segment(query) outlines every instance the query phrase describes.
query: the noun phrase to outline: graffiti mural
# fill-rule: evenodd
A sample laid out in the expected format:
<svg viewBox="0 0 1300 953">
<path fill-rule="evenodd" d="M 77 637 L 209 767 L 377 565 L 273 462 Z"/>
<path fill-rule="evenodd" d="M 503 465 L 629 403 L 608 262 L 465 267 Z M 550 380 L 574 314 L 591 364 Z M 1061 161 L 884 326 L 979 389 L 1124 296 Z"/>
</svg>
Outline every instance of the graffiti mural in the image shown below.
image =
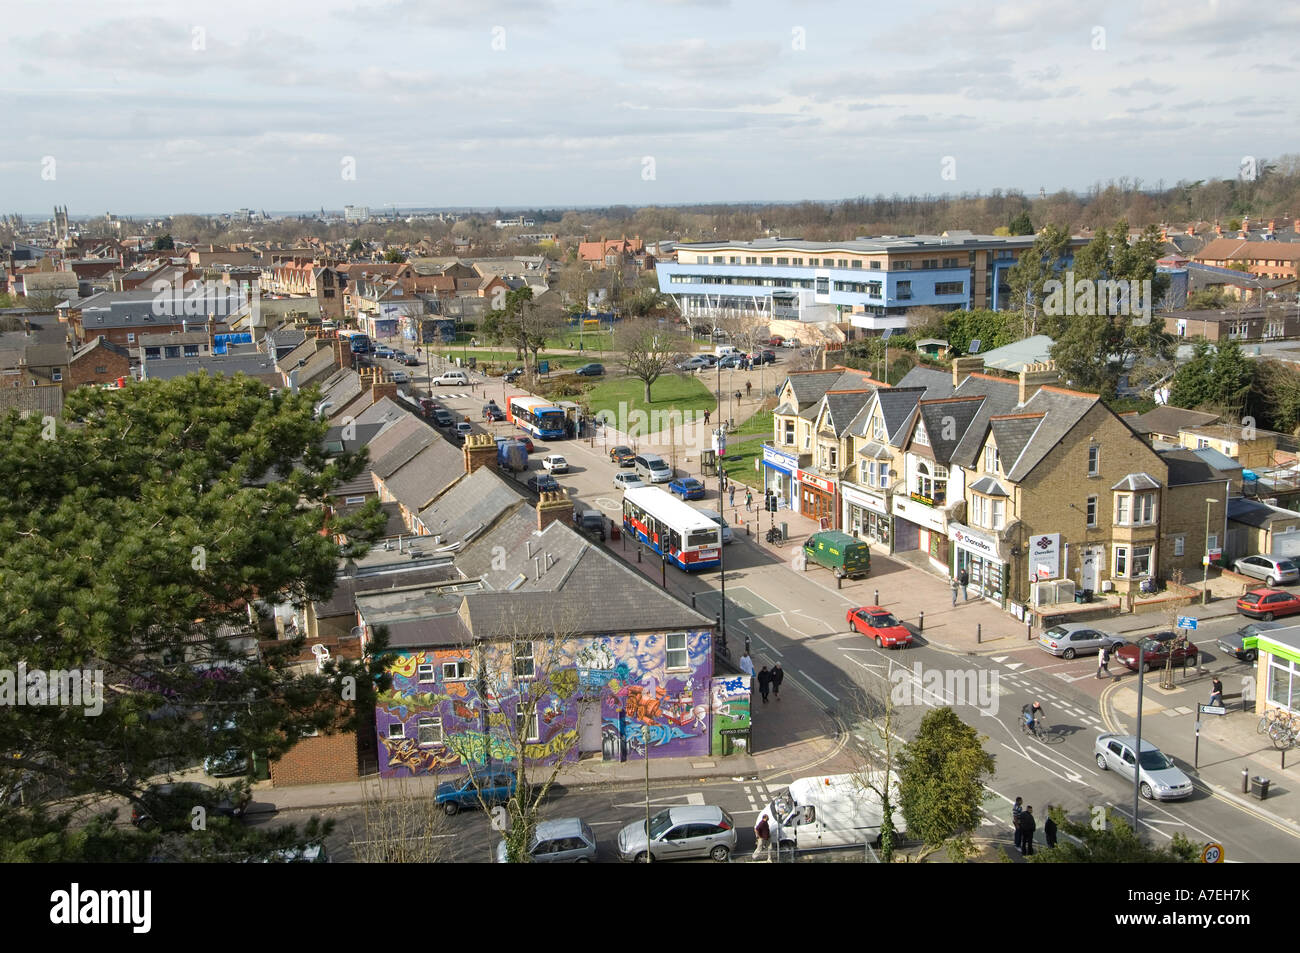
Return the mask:
<svg viewBox="0 0 1300 953">
<path fill-rule="evenodd" d="M 745 753 L 749 751 L 752 688 L 750 676 L 739 675 L 731 677 L 712 678 L 711 693 L 712 737 L 711 754 L 718 756 L 734 753 Z"/>
<path fill-rule="evenodd" d="M 396 777 L 463 770 L 465 762 L 510 761 L 515 757 L 514 737 L 527 702 L 536 701 L 536 717 L 522 755 L 530 761 L 575 760 L 580 754 L 578 716 L 581 705 L 599 705 L 602 728 L 599 751 L 606 757 L 674 757 L 707 755 L 711 747 L 712 640 L 710 631 L 678 633 L 644 633 L 578 638 L 555 645 L 537 642 L 532 663 L 521 663 L 518 677 L 511 643 L 491 643 L 484 650 L 481 669 L 468 649 L 407 651 L 394 655 L 388 667 L 393 687 L 379 696 L 376 712 L 381 776 Z M 457 673 L 473 677 L 443 677 Z"/>
</svg>

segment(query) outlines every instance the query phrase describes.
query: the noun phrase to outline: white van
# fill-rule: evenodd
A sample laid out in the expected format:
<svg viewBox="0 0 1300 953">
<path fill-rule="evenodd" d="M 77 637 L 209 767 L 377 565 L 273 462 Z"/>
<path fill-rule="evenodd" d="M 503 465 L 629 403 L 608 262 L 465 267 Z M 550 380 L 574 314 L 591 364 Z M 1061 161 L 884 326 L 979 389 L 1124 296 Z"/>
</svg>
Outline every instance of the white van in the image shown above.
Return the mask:
<svg viewBox="0 0 1300 953">
<path fill-rule="evenodd" d="M 859 775 L 845 774 L 801 778 L 792 782 L 789 788 L 770 803 L 759 816 L 767 816 L 773 842 L 783 849 L 810 849 L 878 844 L 883 816 L 880 800 Z M 901 811 L 897 775 L 891 785 L 894 829 L 897 834 L 905 833 L 906 824 Z M 867 775 L 865 779 L 878 786 L 884 778 L 882 771 Z"/>
<path fill-rule="evenodd" d="M 714 355 L 720 359 L 732 353 L 739 353 L 736 347 L 728 345 L 719 345 L 714 348 Z"/>
<path fill-rule="evenodd" d="M 669 482 L 672 478 L 673 472 L 666 461 L 658 455 L 647 453 L 634 457 L 634 466 L 636 474 L 643 480 L 651 484 Z"/>
</svg>

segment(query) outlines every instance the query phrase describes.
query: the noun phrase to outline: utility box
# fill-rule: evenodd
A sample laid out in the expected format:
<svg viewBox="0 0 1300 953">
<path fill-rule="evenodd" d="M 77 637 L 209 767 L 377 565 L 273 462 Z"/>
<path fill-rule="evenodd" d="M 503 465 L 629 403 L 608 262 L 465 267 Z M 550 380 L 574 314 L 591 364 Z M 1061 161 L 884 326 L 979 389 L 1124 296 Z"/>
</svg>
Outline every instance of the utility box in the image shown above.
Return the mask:
<svg viewBox="0 0 1300 953">
<path fill-rule="evenodd" d="M 1270 779 L 1257 776 L 1252 776 L 1250 780 L 1250 793 L 1261 801 L 1267 798 L 1270 784 Z"/>
</svg>

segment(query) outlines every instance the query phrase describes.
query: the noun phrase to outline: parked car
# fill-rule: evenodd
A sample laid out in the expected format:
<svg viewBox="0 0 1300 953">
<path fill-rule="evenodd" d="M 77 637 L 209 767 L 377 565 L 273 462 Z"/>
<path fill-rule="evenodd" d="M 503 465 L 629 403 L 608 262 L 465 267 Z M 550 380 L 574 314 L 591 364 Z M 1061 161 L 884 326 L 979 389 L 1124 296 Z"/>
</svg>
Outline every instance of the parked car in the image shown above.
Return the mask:
<svg viewBox="0 0 1300 953">
<path fill-rule="evenodd" d="M 690 372 L 701 369 L 709 366 L 707 360 L 701 356 L 696 356 L 685 359 L 676 365 L 678 370 Z"/>
<path fill-rule="evenodd" d="M 237 724 L 234 720 L 227 720 L 211 727 L 210 732 L 214 745 L 226 743 L 226 747 L 217 754 L 209 756 L 204 760 L 204 772 L 213 777 L 228 777 L 246 774 L 248 767 L 248 757 L 246 752 L 239 748 L 230 745 L 227 739 L 233 739 Z"/>
<path fill-rule="evenodd" d="M 1266 555 L 1255 555 L 1236 560 L 1233 566 L 1234 572 L 1264 580 L 1267 587 L 1271 588 L 1281 584 L 1290 584 L 1300 581 L 1300 568 L 1289 558 Z"/>
<path fill-rule="evenodd" d="M 1070 623 L 1053 626 L 1041 633 L 1037 640 L 1039 646 L 1053 655 L 1072 660 L 1078 654 L 1098 654 L 1103 646 L 1113 651 L 1127 642 L 1124 638 L 1095 628 L 1087 624 Z"/>
<path fill-rule="evenodd" d="M 410 379 L 406 372 L 399 370 L 395 370 L 391 372 L 390 377 L 393 382 L 401 384 L 405 384 L 410 383 Z"/>
<path fill-rule="evenodd" d="M 1257 649 L 1245 649 L 1244 644 L 1245 638 L 1273 629 L 1283 627 L 1287 623 L 1258 621 L 1248 624 L 1232 633 L 1221 636 L 1217 641 L 1217 647 L 1226 654 L 1244 662 L 1253 663 L 1257 660 Z"/>
<path fill-rule="evenodd" d="M 469 381 L 467 376 L 463 371 L 457 370 L 448 370 L 433 378 L 431 384 L 440 386 L 447 385 L 469 387 Z"/>
<path fill-rule="evenodd" d="M 589 363 L 578 368 L 575 373 L 580 376 L 602 376 L 605 372 L 603 365 L 599 363 Z"/>
<path fill-rule="evenodd" d="M 1176 800 L 1188 797 L 1194 792 L 1191 781 L 1168 757 L 1149 741 L 1142 740 L 1139 757 L 1135 757 L 1137 739 L 1133 736 L 1110 734 L 1101 734 L 1096 740 L 1094 748 L 1098 767 L 1104 770 L 1113 770 L 1131 782 L 1136 768 L 1139 773 L 1139 790 L 1144 798 L 1159 800 Z"/>
<path fill-rule="evenodd" d="M 741 366 L 744 356 L 737 353 L 732 353 L 721 358 L 718 363 L 718 367 L 724 369 L 733 368 L 737 368 Z"/>
<path fill-rule="evenodd" d="M 640 487 L 648 485 L 636 472 L 618 472 L 613 479 L 613 484 L 616 489 L 626 490 L 635 487 Z"/>
<path fill-rule="evenodd" d="M 395 353 L 390 347 L 377 347 L 374 352 L 374 357 L 381 359 L 391 359 L 395 357 Z"/>
<path fill-rule="evenodd" d="M 452 427 L 456 422 L 453 416 L 445 408 L 439 407 L 433 410 L 431 415 L 433 420 L 438 427 L 445 428 Z"/>
<path fill-rule="evenodd" d="M 693 500 L 702 499 L 705 494 L 704 484 L 697 479 L 689 477 L 674 479 L 668 485 L 669 492 L 680 497 L 684 500 Z"/>
<path fill-rule="evenodd" d="M 710 368 L 714 367 L 719 362 L 719 357 L 715 354 L 706 353 L 699 355 L 705 362 L 706 366 Z"/>
<path fill-rule="evenodd" d="M 553 492 L 560 491 L 561 487 L 554 477 L 547 473 L 538 473 L 528 479 L 526 483 L 529 489 L 539 494 L 543 492 Z"/>
<path fill-rule="evenodd" d="M 1250 618 L 1272 621 L 1276 617 L 1294 614 L 1300 611 L 1300 596 L 1285 591 L 1268 588 L 1259 588 L 1246 593 L 1236 601 L 1237 612 Z"/>
<path fill-rule="evenodd" d="M 856 632 L 874 640 L 877 646 L 883 648 L 906 647 L 912 644 L 912 633 L 896 618 L 881 606 L 866 606 L 848 610 L 847 619 L 851 632 Z"/>
<path fill-rule="evenodd" d="M 698 512 L 715 522 L 721 527 L 722 533 L 722 541 L 724 545 L 731 543 L 734 539 L 734 535 L 732 530 L 721 514 L 716 511 L 707 509 L 697 509 Z"/>
<path fill-rule="evenodd" d="M 419 358 L 414 355 L 409 354 L 405 352 L 398 352 L 398 359 L 400 363 L 406 366 L 419 366 L 421 362 Z"/>
<path fill-rule="evenodd" d="M 484 418 L 490 421 L 504 421 L 506 417 L 505 413 L 494 401 L 490 401 L 483 406 L 483 414 Z"/>
<path fill-rule="evenodd" d="M 332 861 L 323 842 L 316 842 L 308 844 L 301 848 L 288 848 L 273 851 L 260 857 L 252 858 L 247 862 L 266 863 L 331 863 Z"/>
<path fill-rule="evenodd" d="M 543 468 L 552 473 L 557 473 L 568 472 L 569 466 L 565 457 L 560 454 L 547 454 L 541 461 Z"/>
<path fill-rule="evenodd" d="M 521 433 L 514 438 L 517 439 L 524 444 L 525 448 L 530 455 L 534 453 L 534 445 L 530 437 L 525 434 Z"/>
<path fill-rule="evenodd" d="M 574 528 L 582 532 L 586 532 L 597 537 L 603 542 L 606 538 L 606 520 L 604 516 L 599 510 L 579 508 L 575 508 L 573 515 Z"/>
<path fill-rule="evenodd" d="M 781 346 L 786 349 L 795 349 L 803 346 L 798 338 L 792 338 L 783 342 Z"/>
<path fill-rule="evenodd" d="M 1125 643 L 1118 648 L 1115 653 L 1118 660 L 1131 670 L 1138 671 L 1140 656 L 1142 673 L 1148 671 L 1153 667 L 1165 665 L 1171 654 L 1175 663 L 1185 660 L 1195 663 L 1198 652 L 1196 644 L 1187 638 L 1175 646 L 1181 636 L 1175 631 L 1162 631 L 1141 636 L 1136 643 Z"/>
<path fill-rule="evenodd" d="M 431 418 L 436 410 L 445 410 L 442 404 L 429 398 L 420 398 L 418 402 L 421 412 L 426 418 Z"/>
<path fill-rule="evenodd" d="M 521 367 L 509 371 L 503 375 L 503 378 L 506 383 L 513 384 L 523 375 L 524 369 Z"/>
<path fill-rule="evenodd" d="M 766 345 L 770 348 L 774 348 L 783 346 L 785 341 L 784 337 L 780 335 L 773 335 L 768 340 Z"/>
<path fill-rule="evenodd" d="M 467 421 L 461 421 L 456 424 L 455 428 L 457 437 L 460 442 L 464 442 L 473 431 L 473 425 Z"/>
<path fill-rule="evenodd" d="M 615 462 L 620 468 L 633 467 L 635 460 L 635 452 L 629 447 L 622 445 L 613 447 L 609 451 L 609 455 L 611 462 Z"/>
<path fill-rule="evenodd" d="M 489 806 L 506 802 L 515 794 L 517 779 L 511 771 L 478 777 L 478 787 L 470 776 L 438 784 L 435 793 L 435 803 L 441 806 L 447 815 L 454 815 L 464 808 L 475 808 L 485 801 Z"/>
<path fill-rule="evenodd" d="M 650 484 L 664 483 L 672 480 L 673 470 L 663 458 L 656 454 L 644 453 L 634 457 L 634 465 L 635 471 L 641 479 Z"/>
<path fill-rule="evenodd" d="M 203 806 L 212 814 L 235 819 L 242 817 L 248 802 L 247 796 L 223 794 L 211 785 L 198 782 L 178 782 L 152 785 L 141 796 L 141 804 L 133 805 L 130 821 L 133 825 L 143 830 L 166 829 L 189 829 L 193 807 Z"/>
<path fill-rule="evenodd" d="M 754 353 L 752 356 L 752 363 L 756 365 L 772 363 L 776 362 L 776 356 L 774 351 L 765 349 Z"/>
<path fill-rule="evenodd" d="M 538 822 L 529 840 L 527 851 L 530 861 L 536 863 L 586 863 L 595 861 L 597 852 L 596 841 L 590 827 L 579 818 L 567 818 L 558 820 Z M 507 843 L 503 840 L 498 843 L 495 858 L 498 863 L 506 863 L 508 859 Z"/>
<path fill-rule="evenodd" d="M 649 819 L 647 837 L 647 822 L 643 819 L 629 824 L 620 831 L 617 842 L 619 856 L 622 861 L 646 862 L 699 857 L 709 857 L 718 862 L 727 862 L 738 841 L 732 816 L 718 806 L 674 806 L 661 811 Z"/>
</svg>

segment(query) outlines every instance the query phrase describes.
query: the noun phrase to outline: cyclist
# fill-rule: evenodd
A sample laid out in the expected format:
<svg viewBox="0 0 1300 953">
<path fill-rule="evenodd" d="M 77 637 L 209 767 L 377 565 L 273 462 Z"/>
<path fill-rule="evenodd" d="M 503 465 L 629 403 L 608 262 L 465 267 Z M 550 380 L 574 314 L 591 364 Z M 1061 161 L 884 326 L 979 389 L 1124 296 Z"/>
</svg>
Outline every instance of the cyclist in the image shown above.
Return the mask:
<svg viewBox="0 0 1300 953">
<path fill-rule="evenodd" d="M 1022 715 L 1024 719 L 1026 729 L 1037 735 L 1039 731 L 1041 722 L 1043 715 L 1043 710 L 1041 704 L 1036 700 L 1031 704 L 1027 704 L 1022 707 Z"/>
</svg>

